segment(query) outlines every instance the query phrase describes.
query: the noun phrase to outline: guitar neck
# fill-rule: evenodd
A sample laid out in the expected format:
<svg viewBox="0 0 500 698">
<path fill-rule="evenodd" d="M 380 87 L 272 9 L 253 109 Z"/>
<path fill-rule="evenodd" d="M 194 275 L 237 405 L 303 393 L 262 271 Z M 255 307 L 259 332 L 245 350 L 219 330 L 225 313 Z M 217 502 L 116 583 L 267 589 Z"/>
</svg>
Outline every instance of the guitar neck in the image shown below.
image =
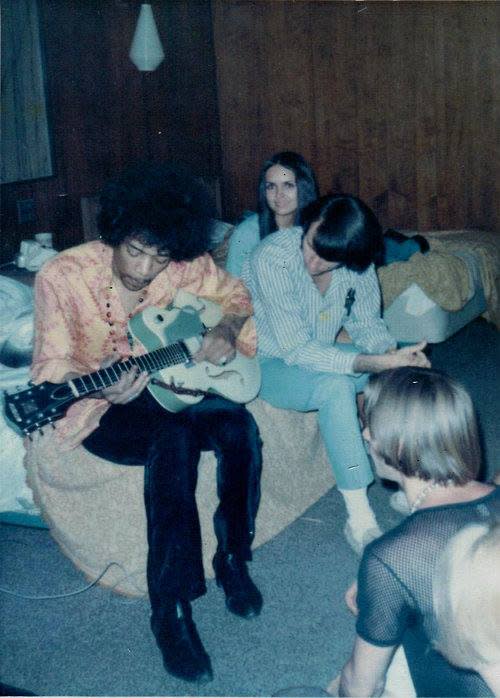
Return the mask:
<svg viewBox="0 0 500 698">
<path fill-rule="evenodd" d="M 191 359 L 191 355 L 185 343 L 180 341 L 165 347 L 161 348 L 137 357 L 131 357 L 124 361 L 117 362 L 108 367 L 68 381 L 80 398 L 108 387 L 118 382 L 122 375 L 138 368 L 150 374 L 166 367 L 185 363 Z"/>
</svg>

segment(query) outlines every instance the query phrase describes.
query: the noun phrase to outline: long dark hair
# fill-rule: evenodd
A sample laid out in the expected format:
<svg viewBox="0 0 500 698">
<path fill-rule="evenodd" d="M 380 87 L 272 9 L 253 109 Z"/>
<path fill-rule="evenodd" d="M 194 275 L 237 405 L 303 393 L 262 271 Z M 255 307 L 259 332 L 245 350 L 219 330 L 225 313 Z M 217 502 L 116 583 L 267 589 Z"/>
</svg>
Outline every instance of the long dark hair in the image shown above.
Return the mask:
<svg viewBox="0 0 500 698">
<path fill-rule="evenodd" d="M 278 227 L 276 223 L 274 212 L 269 208 L 266 198 L 266 186 L 265 177 L 268 170 L 275 165 L 280 165 L 294 172 L 297 187 L 298 207 L 295 216 L 294 225 L 301 225 L 301 210 L 318 197 L 318 187 L 314 173 L 310 165 L 300 154 L 290 151 L 283 151 L 274 155 L 263 164 L 259 177 L 258 192 L 258 210 L 260 238 L 262 239 L 271 233 L 276 231 Z"/>
<path fill-rule="evenodd" d="M 375 263 L 380 259 L 383 249 L 383 237 L 381 225 L 373 211 L 359 198 L 351 195 L 327 195 L 313 202 L 302 213 L 302 226 L 305 235 L 312 224 L 317 221 L 322 221 L 314 235 L 313 249 L 322 259 L 332 262 L 338 262 L 353 271 L 362 272 L 366 270 L 370 264 Z"/>
</svg>

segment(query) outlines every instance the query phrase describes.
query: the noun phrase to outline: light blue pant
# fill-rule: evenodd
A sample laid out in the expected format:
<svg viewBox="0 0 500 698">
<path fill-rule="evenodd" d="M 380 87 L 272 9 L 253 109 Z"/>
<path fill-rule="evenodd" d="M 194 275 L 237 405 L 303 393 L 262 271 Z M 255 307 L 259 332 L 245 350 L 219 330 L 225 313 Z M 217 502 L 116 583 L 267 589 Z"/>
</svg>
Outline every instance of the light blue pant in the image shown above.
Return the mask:
<svg viewBox="0 0 500 698">
<path fill-rule="evenodd" d="M 261 359 L 262 384 L 259 396 L 275 407 L 305 412 L 317 410 L 320 431 L 322 435 L 338 488 L 347 490 L 367 487 L 374 478 L 359 426 L 356 399 L 356 393 L 362 391 L 368 379 L 367 373 L 357 377 L 340 374 L 314 371 L 295 366 L 289 366 L 279 359 Z"/>
</svg>

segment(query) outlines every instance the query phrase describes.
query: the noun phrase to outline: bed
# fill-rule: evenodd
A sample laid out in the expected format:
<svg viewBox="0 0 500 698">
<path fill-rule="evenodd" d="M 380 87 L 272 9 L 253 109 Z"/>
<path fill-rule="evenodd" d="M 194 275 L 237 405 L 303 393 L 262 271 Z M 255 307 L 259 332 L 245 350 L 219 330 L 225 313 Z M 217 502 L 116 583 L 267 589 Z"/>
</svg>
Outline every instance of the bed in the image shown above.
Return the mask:
<svg viewBox="0 0 500 698">
<path fill-rule="evenodd" d="M 406 261 L 396 262 L 377 268 L 381 288 L 385 320 L 391 333 L 400 342 L 416 342 L 424 339 L 431 343 L 442 342 L 481 314 L 500 329 L 500 295 L 498 270 L 500 266 L 500 234 L 474 229 L 447 231 L 432 231 L 426 232 L 406 230 L 400 231 L 406 236 L 421 235 L 429 242 L 430 250 L 426 253 L 415 253 Z M 213 252 L 216 262 L 224 267 L 232 227 L 225 223 L 220 225 L 217 246 Z"/>
<path fill-rule="evenodd" d="M 120 562 L 101 582 L 124 593 L 135 595 L 145 593 L 146 536 L 142 491 L 143 467 L 118 466 L 101 461 L 80 448 L 70 453 L 65 461 L 56 457 L 48 440 L 45 452 L 29 449 L 24 461 L 34 499 L 27 504 L 38 507 L 53 536 L 77 567 L 94 581 L 110 562 Z M 424 338 L 431 342 L 441 341 L 480 313 L 499 326 L 498 299 L 498 244 L 494 234 L 478 231 L 455 231 L 429 234 L 430 250 L 427 254 L 414 254 L 408 262 L 395 263 L 379 269 L 386 319 L 399 341 L 414 341 Z M 264 444 L 264 471 L 262 483 L 262 500 L 258 518 L 256 546 L 264 543 L 299 516 L 334 484 L 314 414 L 305 415 L 273 408 L 257 398 L 249 406 L 260 428 Z M 211 573 L 210 559 L 215 547 L 211 521 L 216 502 L 215 483 L 215 460 L 212 453 L 203 453 L 197 492 L 204 542 L 204 559 L 207 575 Z M 23 491 L 10 493 L 13 502 L 26 495 L 22 439 L 12 432 L 15 442 L 11 451 L 3 449 L 0 460 L 0 481 L 18 482 Z M 225 241 L 212 252 L 217 262 L 222 265 L 231 229 L 227 225 Z M 103 531 L 107 541 L 103 546 Z"/>
<path fill-rule="evenodd" d="M 413 342 L 425 339 L 431 343 L 442 342 L 480 314 L 500 328 L 499 298 L 500 236 L 493 233 L 476 230 L 456 231 L 434 231 L 423 234 L 430 244 L 430 251 L 426 254 L 415 253 L 407 262 L 391 264 L 378 270 L 384 305 L 384 318 L 393 336 L 402 342 Z"/>
</svg>

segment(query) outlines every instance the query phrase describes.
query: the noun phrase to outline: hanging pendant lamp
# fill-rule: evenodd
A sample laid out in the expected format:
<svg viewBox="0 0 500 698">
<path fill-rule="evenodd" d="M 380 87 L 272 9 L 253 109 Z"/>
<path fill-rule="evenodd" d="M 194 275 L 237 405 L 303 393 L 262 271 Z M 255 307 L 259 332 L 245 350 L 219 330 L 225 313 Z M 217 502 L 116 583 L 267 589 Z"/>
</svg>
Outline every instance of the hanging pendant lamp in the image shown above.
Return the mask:
<svg viewBox="0 0 500 698">
<path fill-rule="evenodd" d="M 139 71 L 154 71 L 162 61 L 165 56 L 154 19 L 152 8 L 150 3 L 142 3 L 138 20 L 133 39 L 129 55 L 130 58 Z"/>
</svg>

